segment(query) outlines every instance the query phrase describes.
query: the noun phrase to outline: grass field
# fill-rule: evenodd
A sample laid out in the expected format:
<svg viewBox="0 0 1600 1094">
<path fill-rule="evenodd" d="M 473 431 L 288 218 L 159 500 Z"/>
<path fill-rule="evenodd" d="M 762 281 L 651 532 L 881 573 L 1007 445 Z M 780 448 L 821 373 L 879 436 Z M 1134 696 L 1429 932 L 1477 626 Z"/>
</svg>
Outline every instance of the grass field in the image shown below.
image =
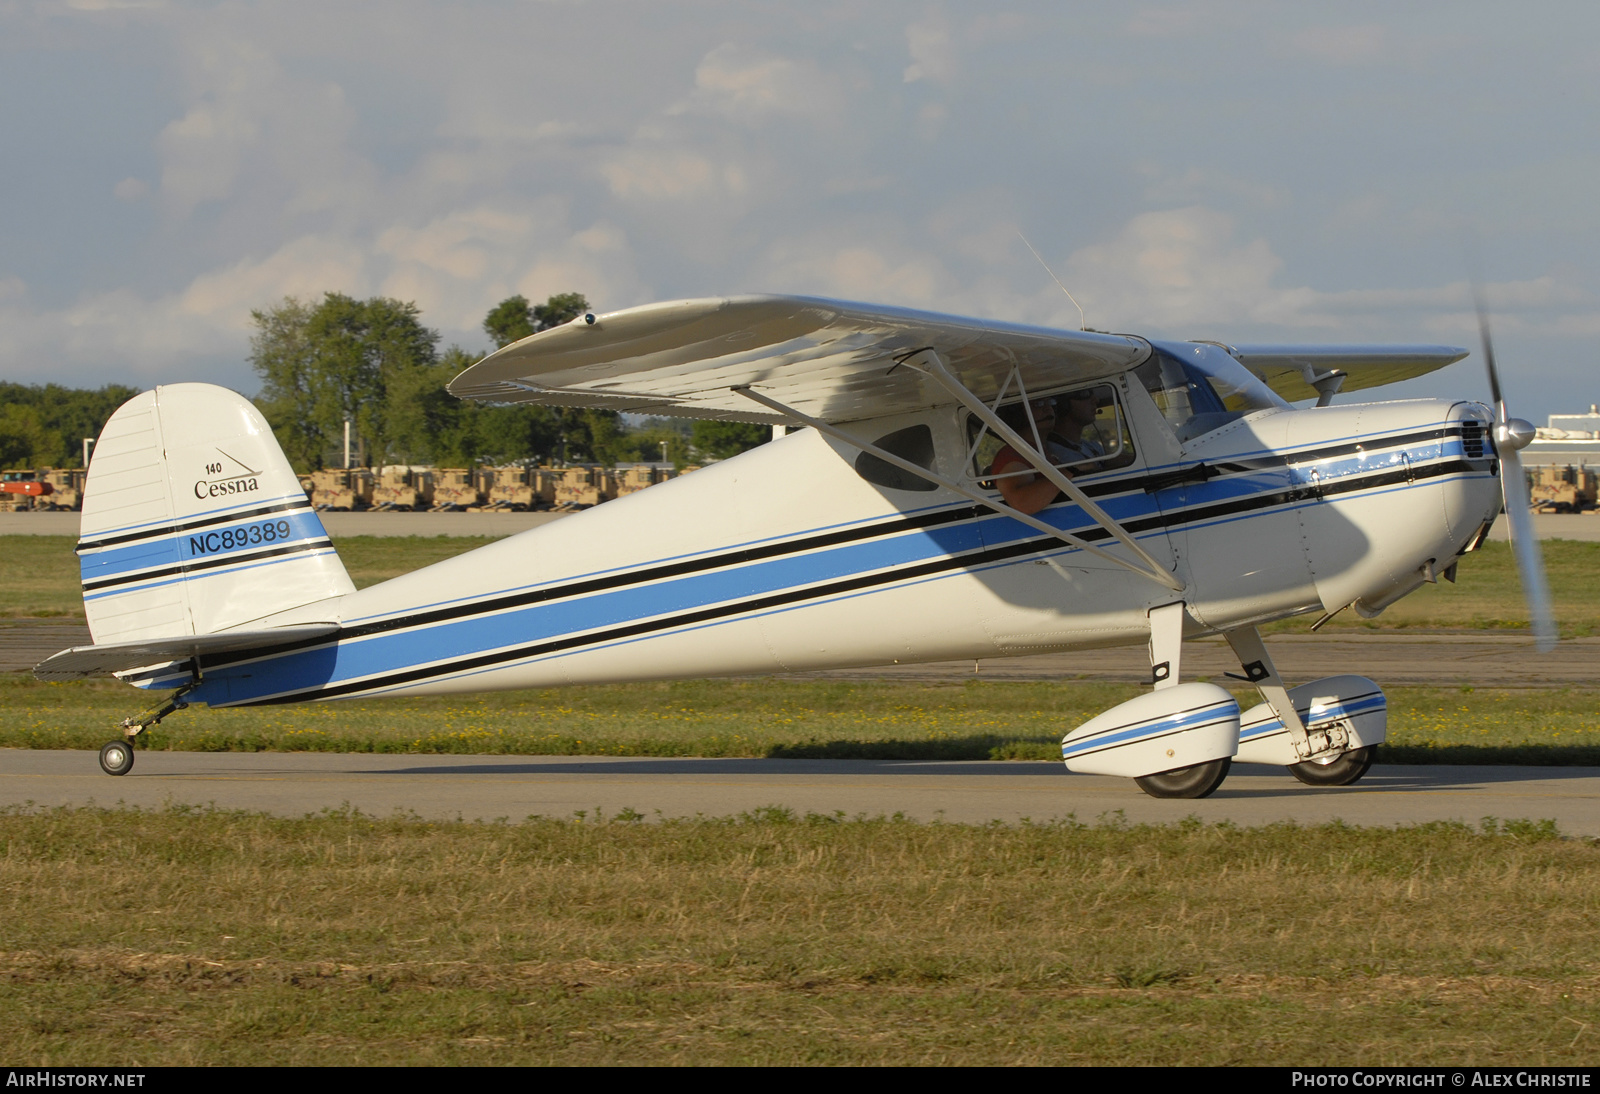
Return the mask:
<svg viewBox="0 0 1600 1094">
<path fill-rule="evenodd" d="M 1077 824 L 971 826 L 793 815 L 777 807 L 734 818 L 641 824 L 639 813 L 479 825 L 332 813 L 295 820 L 177 807 L 166 811 L 0 810 L 0 1042 L 21 1066 L 240 1064 L 1315 1064 L 1592 1065 L 1600 1032 L 1600 843 L 1560 838 L 1548 822 L 1503 821 L 1393 829 Z M 155 730 L 155 748 L 646 755 L 1058 759 L 1061 732 L 1143 689 L 1135 685 L 969 681 L 949 684 L 751 679 L 614 686 L 244 710 L 186 710 Z M 1600 764 L 1597 689 L 1391 689 L 1388 760 Z M 110 680 L 57 685 L 0 675 L 0 747 L 97 748 L 144 697 Z M 1463 562 L 1460 586 L 1427 587 L 1373 623 L 1424 629 L 1520 627 L 1520 599 L 1508 551 L 1496 544 Z M 0 616 L 82 618 L 69 540 L 0 538 Z M 1600 544 L 1545 543 L 1564 634 L 1595 634 Z M 356 584 L 369 585 L 485 541 L 360 537 L 338 541 Z"/>
<path fill-rule="evenodd" d="M 1526 612 L 1510 551 L 1504 543 L 1490 543 L 1460 562 L 1459 582 L 1427 586 L 1396 604 L 1376 620 L 1362 620 L 1351 612 L 1342 613 L 1327 625 L 1332 629 L 1527 629 Z M 0 536 L 0 618 L 83 618 L 76 559 L 70 537 Z M 1555 613 L 1563 637 L 1587 636 L 1600 633 L 1600 543 L 1553 540 L 1543 542 L 1547 572 L 1555 603 Z M 340 537 L 336 546 L 355 584 L 363 588 L 493 541 L 475 537 L 366 537 Z M 1269 631 L 1306 630 L 1316 617 L 1309 616 L 1273 625 Z"/>
<path fill-rule="evenodd" d="M 186 709 L 153 730 L 147 748 L 211 751 L 301 751 L 661 756 L 764 756 L 801 758 L 1060 759 L 1060 736 L 1094 715 L 1145 690 L 1136 684 L 971 682 L 932 685 L 890 681 L 803 681 L 760 679 L 674 682 L 495 693 L 483 696 L 354 701 L 254 709 Z M 1382 759 L 1402 763 L 1600 764 L 1600 689 L 1451 689 L 1389 688 L 1390 728 Z M 0 747 L 96 748 L 115 735 L 114 724 L 140 708 L 147 698 L 117 682 L 45 683 L 14 673 L 0 676 Z M 1247 706 L 1257 699 L 1241 690 Z"/>
<path fill-rule="evenodd" d="M 1433 825 L 1399 830 L 1205 826 L 968 826 L 795 817 L 775 808 L 724 821 L 445 824 L 333 814 L 294 820 L 204 811 L 60 811 L 1 814 L 0 1041 L 13 1065 L 314 1064 L 1445 1064 L 1592 1065 L 1600 1030 L 1594 939 L 1600 927 L 1600 846 L 1558 838 L 1548 824 Z"/>
</svg>

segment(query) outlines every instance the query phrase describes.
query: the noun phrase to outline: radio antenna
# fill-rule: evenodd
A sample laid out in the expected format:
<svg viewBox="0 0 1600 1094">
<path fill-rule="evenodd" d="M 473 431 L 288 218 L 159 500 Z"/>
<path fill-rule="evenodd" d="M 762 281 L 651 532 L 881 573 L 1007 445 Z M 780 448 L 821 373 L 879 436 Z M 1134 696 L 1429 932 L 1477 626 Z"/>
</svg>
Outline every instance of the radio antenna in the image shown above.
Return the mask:
<svg viewBox="0 0 1600 1094">
<path fill-rule="evenodd" d="M 1017 228 L 1017 234 L 1035 257 L 1080 313 L 1080 330 L 1087 330 L 1083 309 L 1064 284 L 1054 273 L 1039 253 L 1028 240 L 1021 230 Z"/>
</svg>

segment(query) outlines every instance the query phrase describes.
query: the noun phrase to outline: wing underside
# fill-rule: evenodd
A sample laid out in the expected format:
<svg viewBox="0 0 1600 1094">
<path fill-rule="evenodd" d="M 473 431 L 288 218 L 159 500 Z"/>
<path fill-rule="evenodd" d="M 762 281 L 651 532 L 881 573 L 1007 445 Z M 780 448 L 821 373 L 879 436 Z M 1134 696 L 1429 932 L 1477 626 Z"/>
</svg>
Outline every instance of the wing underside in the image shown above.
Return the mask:
<svg viewBox="0 0 1600 1094">
<path fill-rule="evenodd" d="M 460 397 L 495 402 L 601 407 L 625 412 L 760 422 L 785 422 L 784 415 L 759 409 L 731 389 L 753 386 L 816 418 L 836 422 L 913 411 L 952 402 L 950 394 L 914 370 L 897 367 L 897 361 L 923 348 L 936 351 L 971 392 L 992 398 L 1016 366 L 1029 390 L 1107 378 L 1137 365 L 1151 353 L 1147 343 L 1136 337 L 1048 329 L 805 297 L 747 296 L 657 304 L 575 321 L 506 346 L 455 377 L 448 389 Z"/>
<path fill-rule="evenodd" d="M 934 350 L 967 391 L 988 401 L 1003 389 L 1050 390 L 1102 380 L 1136 367 L 1152 353 L 1149 342 L 1136 336 L 1053 329 L 808 297 L 754 295 L 653 304 L 598 316 L 589 315 L 502 348 L 461 373 L 449 385 L 450 393 L 471 400 L 601 408 L 633 413 L 757 422 L 785 423 L 785 415 L 757 407 L 733 389 L 751 387 L 816 419 L 836 423 L 914 411 L 952 403 L 949 391 L 899 362 L 921 350 Z M 1460 360 L 1468 351 L 1449 346 L 1245 345 L 1226 348 L 1287 400 L 1313 399 L 1331 375 L 1346 393 L 1411 378 Z"/>
<path fill-rule="evenodd" d="M 1313 345 L 1243 344 L 1227 348 L 1249 369 L 1290 402 L 1320 397 L 1315 384 L 1326 377 L 1343 375 L 1337 390 L 1346 393 L 1390 384 L 1433 372 L 1465 357 L 1469 350 L 1445 345 Z"/>
</svg>

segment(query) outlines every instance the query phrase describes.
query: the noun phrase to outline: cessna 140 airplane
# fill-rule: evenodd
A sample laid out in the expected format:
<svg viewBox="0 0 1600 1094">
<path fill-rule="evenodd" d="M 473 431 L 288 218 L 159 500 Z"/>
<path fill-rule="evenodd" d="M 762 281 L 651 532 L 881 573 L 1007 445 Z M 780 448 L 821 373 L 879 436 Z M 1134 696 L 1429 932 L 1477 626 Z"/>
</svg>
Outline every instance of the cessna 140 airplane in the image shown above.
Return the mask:
<svg viewBox="0 0 1600 1094">
<path fill-rule="evenodd" d="M 113 673 L 136 686 L 173 692 L 100 752 L 108 774 L 128 772 L 137 734 L 193 701 L 220 707 L 907 663 L 1147 644 L 1154 689 L 1066 733 L 1062 755 L 1071 770 L 1131 777 L 1155 797 L 1205 797 L 1223 781 L 1233 760 L 1284 765 L 1308 785 L 1348 785 L 1364 775 L 1386 728 L 1386 699 L 1373 681 L 1344 674 L 1287 687 L 1258 634 L 1260 624 L 1306 613 L 1375 615 L 1425 582 L 1454 578 L 1457 560 L 1480 545 L 1504 502 L 1541 643 L 1554 637 L 1517 451 L 1534 430 L 1507 415 L 1484 336 L 1495 406 L 1446 399 L 1330 405 L 1333 395 L 1423 374 L 1467 355 L 1443 346 L 1236 346 L 1040 328 L 803 297 L 745 296 L 658 304 L 580 318 L 498 350 L 457 376 L 448 389 L 462 398 L 767 423 L 790 428 L 772 442 L 694 473 L 358 592 L 261 415 L 239 394 L 199 383 L 158 387 L 125 403 L 103 429 L 88 475 L 78 550 L 92 645 L 58 652 L 35 669 L 44 680 Z M 1180 679 L 1183 640 L 1222 633 L 1263 702 L 1245 712 L 1224 688 Z M 1065 404 L 1064 424 L 1051 430 L 1051 403 Z"/>
</svg>

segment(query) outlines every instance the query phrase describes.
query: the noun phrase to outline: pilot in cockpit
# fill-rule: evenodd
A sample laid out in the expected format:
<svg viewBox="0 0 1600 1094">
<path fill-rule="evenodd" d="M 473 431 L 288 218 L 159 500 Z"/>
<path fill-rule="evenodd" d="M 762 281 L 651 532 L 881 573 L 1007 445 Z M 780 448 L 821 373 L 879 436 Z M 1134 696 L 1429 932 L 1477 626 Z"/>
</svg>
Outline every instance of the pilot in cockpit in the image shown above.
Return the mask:
<svg viewBox="0 0 1600 1094">
<path fill-rule="evenodd" d="M 1032 465 L 1008 443 L 997 452 L 988 470 L 991 476 L 1011 476 L 996 479 L 995 484 L 1007 504 L 1023 513 L 1034 514 L 1052 503 L 1059 492 L 1055 486 L 1036 472 L 1031 474 L 1016 474 L 1029 470 Z M 1026 440 L 1038 444 L 1052 463 L 1065 463 L 1077 458 L 1077 454 L 1053 443 L 1051 435 L 1056 427 L 1056 400 L 1051 396 L 1003 407 L 997 413 L 1002 421 Z"/>
<path fill-rule="evenodd" d="M 1087 388 L 1068 393 L 1058 403 L 1057 423 L 1048 440 L 1068 453 L 1065 460 L 1050 456 L 1053 462 L 1080 462 L 1107 455 L 1104 444 L 1095 438 L 1082 436 L 1085 430 L 1096 425 L 1099 404 L 1096 391 Z M 1089 466 L 1080 466 L 1075 469 L 1079 474 L 1100 469 L 1097 463 Z M 1065 403 L 1065 413 L 1059 413 L 1061 403 Z"/>
</svg>

